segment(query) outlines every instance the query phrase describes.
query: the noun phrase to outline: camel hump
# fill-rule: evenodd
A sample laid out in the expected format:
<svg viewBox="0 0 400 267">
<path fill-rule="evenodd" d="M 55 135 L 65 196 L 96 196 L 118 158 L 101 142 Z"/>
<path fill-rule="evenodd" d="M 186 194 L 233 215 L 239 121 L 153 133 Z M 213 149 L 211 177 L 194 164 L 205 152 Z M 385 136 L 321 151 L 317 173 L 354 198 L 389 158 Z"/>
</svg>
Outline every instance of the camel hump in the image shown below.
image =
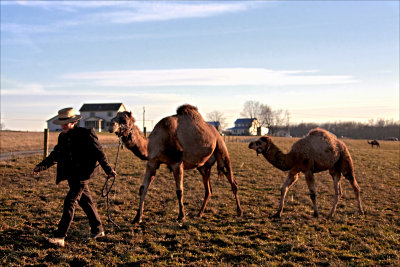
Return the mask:
<svg viewBox="0 0 400 267">
<path fill-rule="evenodd" d="M 315 136 L 319 136 L 323 137 L 336 139 L 336 136 L 328 131 L 324 129 L 320 128 L 317 128 L 310 130 L 308 134 L 308 135 Z"/>
<path fill-rule="evenodd" d="M 185 104 L 177 108 L 177 115 L 186 115 L 195 114 L 199 114 L 197 107 L 193 106 L 189 104 Z"/>
</svg>

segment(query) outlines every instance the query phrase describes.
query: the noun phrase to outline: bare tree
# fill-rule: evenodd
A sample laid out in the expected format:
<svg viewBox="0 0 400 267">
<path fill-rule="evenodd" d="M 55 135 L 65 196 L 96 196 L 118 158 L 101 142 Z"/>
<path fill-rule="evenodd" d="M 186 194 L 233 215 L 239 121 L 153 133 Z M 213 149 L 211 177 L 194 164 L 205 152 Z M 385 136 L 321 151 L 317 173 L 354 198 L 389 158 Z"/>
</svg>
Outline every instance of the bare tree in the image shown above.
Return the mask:
<svg viewBox="0 0 400 267">
<path fill-rule="evenodd" d="M 246 101 L 243 107 L 243 111 L 241 112 L 241 116 L 249 117 L 253 119 L 257 118 L 260 123 L 260 125 L 269 129 L 270 133 L 273 133 L 276 129 L 284 127 L 289 130 L 290 115 L 289 111 L 280 109 L 278 110 L 273 110 L 269 105 L 263 104 L 257 101 Z"/>
<path fill-rule="evenodd" d="M 222 112 L 215 110 L 208 113 L 206 115 L 206 119 L 209 121 L 215 122 L 219 122 L 222 130 L 226 128 L 226 119 L 223 114 Z"/>
<path fill-rule="evenodd" d="M 259 121 L 261 126 L 266 127 L 269 129 L 271 128 L 271 127 L 274 123 L 274 115 L 273 111 L 270 106 L 263 104 L 261 104 L 261 107 L 259 113 L 257 117 Z"/>
<path fill-rule="evenodd" d="M 273 128 L 277 129 L 278 128 L 286 128 L 287 130 L 289 129 L 290 115 L 289 111 L 288 110 L 284 110 L 280 109 L 279 110 L 273 111 L 273 117 L 274 119 Z"/>
<path fill-rule="evenodd" d="M 260 102 L 249 100 L 251 101 L 247 101 L 244 103 L 243 110 L 240 114 L 241 116 L 248 117 L 252 119 L 257 118 L 257 117 L 260 113 L 261 108 L 262 104 Z"/>
</svg>

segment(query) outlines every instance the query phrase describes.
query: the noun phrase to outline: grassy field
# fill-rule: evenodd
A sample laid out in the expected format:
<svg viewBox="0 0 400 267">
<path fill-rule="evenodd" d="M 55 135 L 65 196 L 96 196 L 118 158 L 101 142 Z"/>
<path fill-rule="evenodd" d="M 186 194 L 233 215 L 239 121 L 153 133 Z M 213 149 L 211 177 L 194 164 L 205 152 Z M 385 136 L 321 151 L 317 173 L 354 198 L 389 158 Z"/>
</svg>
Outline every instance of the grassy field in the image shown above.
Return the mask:
<svg viewBox="0 0 400 267">
<path fill-rule="evenodd" d="M 244 213 L 243 217 L 237 217 L 234 198 L 227 181 L 219 179 L 214 168 L 212 176 L 213 193 L 203 218 L 197 218 L 204 194 L 202 180 L 197 171 L 192 170 L 185 172 L 184 197 L 187 219 L 182 223 L 177 223 L 178 208 L 173 177 L 165 167 L 161 167 L 146 197 L 143 223 L 136 225 L 131 223 L 135 215 L 138 204 L 138 193 L 146 164 L 125 149 L 121 151 L 117 172 L 118 176 L 111 199 L 113 219 L 121 226 L 119 230 L 107 222 L 105 201 L 100 194 L 106 176 L 102 175 L 91 181 L 91 190 L 105 226 L 106 237 L 97 241 L 83 242 L 89 231 L 88 221 L 82 210 L 78 208 L 64 248 L 56 248 L 46 244 L 45 237 L 51 235 L 60 218 L 63 200 L 68 188 L 66 184 L 55 185 L 55 166 L 44 172 L 37 178 L 30 175 L 31 170 L 41 160 L 41 156 L 11 159 L 0 163 L 0 265 L 74 265 L 106 266 L 129 265 L 191 265 L 196 266 L 219 265 L 261 265 L 298 266 L 302 265 L 351 266 L 400 265 L 400 211 L 399 142 L 381 142 L 381 149 L 373 148 L 363 140 L 345 140 L 353 157 L 357 179 L 362 190 L 362 198 L 366 214 L 360 217 L 352 190 L 347 181 L 342 180 L 343 196 L 339 203 L 336 215 L 332 220 L 325 219 L 331 208 L 334 195 L 332 179 L 327 172 L 316 175 L 318 193 L 317 198 L 321 215 L 318 219 L 312 218 L 312 207 L 303 175 L 289 192 L 282 219 L 276 220 L 268 218 L 277 210 L 281 187 L 285 173 L 273 167 L 262 157 L 249 150 L 247 142 L 227 142 L 235 176 L 239 184 L 239 193 Z M 278 146 L 287 153 L 295 138 L 274 138 Z M 113 165 L 115 160 L 116 148 L 110 148 L 105 151 Z"/>
<path fill-rule="evenodd" d="M 20 151 L 24 151 L 43 150 L 44 144 L 44 132 L 33 132 L 11 131 L 0 131 L 0 153 Z M 116 135 L 107 132 L 97 133 L 102 144 L 118 143 L 118 139 Z M 60 132 L 49 132 L 49 149 L 51 149 L 55 146 L 57 142 L 58 136 Z"/>
</svg>

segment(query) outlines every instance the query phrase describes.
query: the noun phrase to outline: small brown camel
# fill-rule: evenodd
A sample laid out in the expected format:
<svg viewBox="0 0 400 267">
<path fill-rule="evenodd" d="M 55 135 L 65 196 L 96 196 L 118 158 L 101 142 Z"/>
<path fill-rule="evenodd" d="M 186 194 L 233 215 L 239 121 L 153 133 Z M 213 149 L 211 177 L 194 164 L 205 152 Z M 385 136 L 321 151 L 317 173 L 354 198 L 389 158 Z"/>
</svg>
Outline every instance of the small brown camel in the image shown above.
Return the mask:
<svg viewBox="0 0 400 267">
<path fill-rule="evenodd" d="M 373 140 L 371 141 L 367 141 L 369 145 L 370 144 L 372 147 L 373 149 L 374 145 L 378 147 L 376 148 L 380 148 L 380 145 L 378 141 L 377 140 Z"/>
<path fill-rule="evenodd" d="M 332 209 L 328 217 L 330 218 L 333 216 L 342 193 L 340 181 L 341 173 L 349 181 L 354 191 L 357 200 L 360 214 L 363 214 L 363 210 L 360 197 L 360 189 L 355 177 L 352 158 L 345 144 L 339 140 L 333 134 L 323 129 L 317 128 L 310 131 L 307 136 L 294 143 L 289 153 L 285 154 L 273 143 L 270 137 L 264 136 L 249 144 L 249 148 L 256 151 L 257 155 L 261 153 L 273 166 L 283 171 L 289 171 L 287 178 L 281 189 L 281 198 L 279 207 L 277 213 L 272 217 L 280 218 L 283 210 L 286 193 L 289 189 L 297 180 L 300 172 L 304 173 L 309 190 L 311 199 L 313 203 L 314 217 L 318 217 L 319 213 L 317 208 L 316 193 L 314 174 L 323 171 L 328 170 L 333 179 L 335 192 L 335 196 Z"/>
<path fill-rule="evenodd" d="M 147 191 L 155 176 L 157 170 L 161 164 L 166 164 L 173 173 L 176 185 L 176 190 L 179 206 L 179 211 L 178 220 L 183 220 L 185 217 L 183 199 L 183 170 L 197 168 L 202 176 L 205 189 L 205 197 L 198 216 L 201 217 L 211 196 L 212 192 L 210 180 L 211 169 L 216 161 L 219 176 L 225 175 L 231 185 L 236 201 L 238 217 L 242 215 L 242 210 L 240 204 L 238 193 L 238 186 L 233 175 L 230 158 L 225 143 L 216 129 L 212 126 L 205 122 L 195 106 L 187 105 L 182 105 L 177 110 L 176 115 L 166 117 L 157 123 L 149 137 L 147 138 L 141 135 L 138 127 L 134 124 L 135 120 L 132 116 L 131 112 L 119 112 L 109 130 L 120 136 L 125 146 L 129 149 L 137 156 L 143 160 L 147 160 L 146 173 L 139 191 L 140 200 L 139 207 L 134 223 L 141 222 L 143 214 L 144 201 Z"/>
</svg>

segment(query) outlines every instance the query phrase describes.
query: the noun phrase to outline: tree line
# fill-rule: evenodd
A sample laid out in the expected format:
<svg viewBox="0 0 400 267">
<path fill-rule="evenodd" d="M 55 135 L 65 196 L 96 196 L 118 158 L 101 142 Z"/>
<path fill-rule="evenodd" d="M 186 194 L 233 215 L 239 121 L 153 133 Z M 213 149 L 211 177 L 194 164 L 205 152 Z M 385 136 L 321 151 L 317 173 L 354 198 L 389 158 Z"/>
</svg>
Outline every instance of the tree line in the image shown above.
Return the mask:
<svg viewBox="0 0 400 267">
<path fill-rule="evenodd" d="M 288 129 L 289 129 L 290 135 L 294 137 L 301 137 L 305 135 L 312 129 L 318 127 L 323 128 L 333 133 L 338 137 L 344 137 L 356 139 L 370 139 L 387 140 L 395 138 L 400 139 L 400 126 L 399 122 L 395 122 L 392 120 L 388 120 L 378 119 L 376 123 L 370 124 L 372 123 L 350 122 L 330 122 L 318 124 L 316 123 L 301 123 L 294 125 L 290 125 Z"/>
<path fill-rule="evenodd" d="M 258 101 L 246 101 L 243 106 L 243 109 L 240 115 L 247 118 L 255 118 L 259 121 L 261 126 L 269 129 L 269 135 L 282 135 L 282 133 L 295 137 L 300 137 L 304 136 L 312 129 L 318 127 L 326 129 L 339 137 L 344 137 L 356 139 L 376 139 L 383 140 L 391 138 L 395 138 L 400 139 L 400 125 L 399 121 L 379 119 L 375 120 L 371 118 L 368 123 L 354 122 L 337 122 L 315 123 L 304 123 L 290 124 L 290 111 L 280 109 L 274 110 L 269 106 Z M 223 129 L 226 127 L 225 118 L 222 112 L 214 111 L 210 113 L 207 113 L 206 118 L 211 121 L 215 122 L 219 121 Z"/>
</svg>

